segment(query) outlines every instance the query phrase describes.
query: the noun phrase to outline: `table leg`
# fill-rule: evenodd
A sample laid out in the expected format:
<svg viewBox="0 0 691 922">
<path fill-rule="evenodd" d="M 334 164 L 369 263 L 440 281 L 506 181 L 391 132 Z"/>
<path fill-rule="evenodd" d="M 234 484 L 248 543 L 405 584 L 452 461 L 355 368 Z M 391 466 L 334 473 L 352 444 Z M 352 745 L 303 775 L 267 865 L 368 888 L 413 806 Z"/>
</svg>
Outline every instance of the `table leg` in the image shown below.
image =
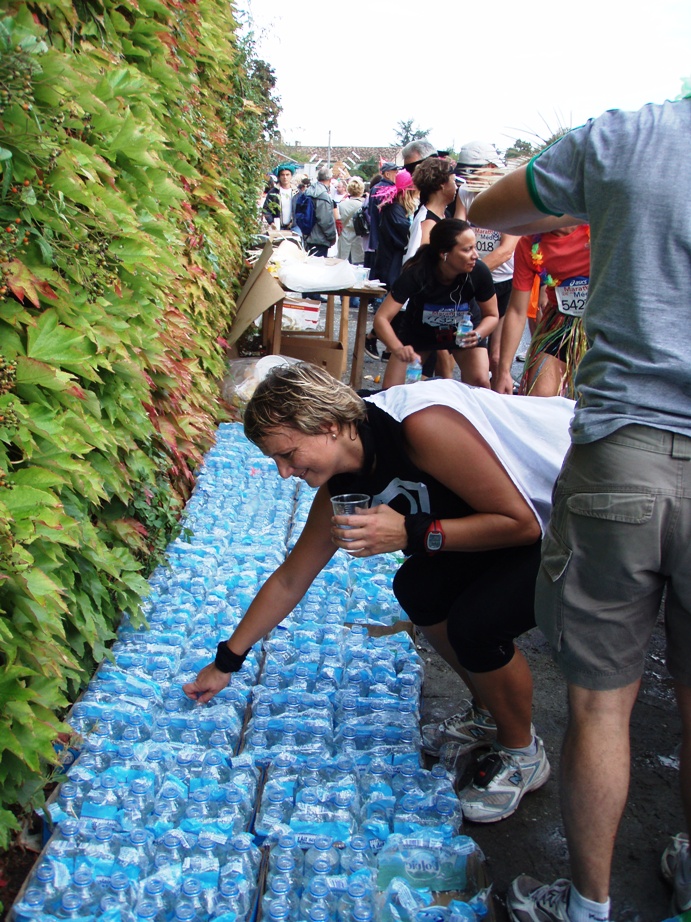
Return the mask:
<svg viewBox="0 0 691 922">
<path fill-rule="evenodd" d="M 280 354 L 281 348 L 282 326 L 282 313 L 284 301 L 282 299 L 275 304 L 274 325 L 272 339 L 272 345 L 271 354 Z"/>
<path fill-rule="evenodd" d="M 364 355 L 365 339 L 368 316 L 368 306 L 371 299 L 369 295 L 360 295 L 360 303 L 358 311 L 357 326 L 353 346 L 350 386 L 356 390 L 360 389 L 362 385 L 362 376 L 364 361 Z"/>
<path fill-rule="evenodd" d="M 339 341 L 342 346 L 344 356 L 347 355 L 349 334 L 349 318 L 350 298 L 350 294 L 341 294 L 341 313 L 339 331 Z"/>
<path fill-rule="evenodd" d="M 335 297 L 333 293 L 327 293 L 327 301 L 325 321 L 325 339 L 334 340 L 334 313 Z"/>
</svg>

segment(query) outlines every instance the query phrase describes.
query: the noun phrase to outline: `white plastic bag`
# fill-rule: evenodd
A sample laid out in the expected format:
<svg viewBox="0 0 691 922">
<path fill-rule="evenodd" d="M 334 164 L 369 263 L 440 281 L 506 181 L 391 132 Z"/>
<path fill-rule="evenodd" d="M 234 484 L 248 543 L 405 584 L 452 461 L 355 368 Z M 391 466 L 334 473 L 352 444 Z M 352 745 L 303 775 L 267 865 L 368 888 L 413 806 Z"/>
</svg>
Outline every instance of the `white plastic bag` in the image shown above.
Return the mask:
<svg viewBox="0 0 691 922">
<path fill-rule="evenodd" d="M 279 355 L 269 355 L 261 358 L 254 358 L 250 357 L 231 360 L 221 388 L 223 398 L 228 403 L 236 407 L 243 413 L 257 386 L 275 366 L 295 364 L 298 360 L 291 357 Z"/>
<path fill-rule="evenodd" d="M 323 292 L 347 289 L 355 286 L 356 277 L 353 266 L 345 260 L 317 257 L 309 257 L 303 260 L 291 260 L 279 266 L 278 271 L 278 277 L 284 287 L 300 292 Z"/>
</svg>

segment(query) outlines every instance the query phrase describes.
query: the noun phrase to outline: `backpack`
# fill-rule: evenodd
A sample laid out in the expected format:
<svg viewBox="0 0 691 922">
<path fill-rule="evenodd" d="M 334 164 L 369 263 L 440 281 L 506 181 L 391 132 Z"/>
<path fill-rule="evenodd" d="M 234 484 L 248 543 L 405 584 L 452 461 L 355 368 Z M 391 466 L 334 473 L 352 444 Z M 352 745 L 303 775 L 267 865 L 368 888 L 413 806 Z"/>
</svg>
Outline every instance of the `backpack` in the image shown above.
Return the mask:
<svg viewBox="0 0 691 922">
<path fill-rule="evenodd" d="M 354 214 L 352 218 L 352 226 L 357 236 L 367 236 L 370 232 L 370 227 L 369 214 L 367 208 L 367 204 L 363 204 Z"/>
<path fill-rule="evenodd" d="M 314 200 L 312 196 L 309 196 L 304 192 L 298 194 L 295 200 L 294 213 L 294 222 L 300 230 L 304 237 L 308 237 L 314 227 L 316 219 Z"/>
</svg>

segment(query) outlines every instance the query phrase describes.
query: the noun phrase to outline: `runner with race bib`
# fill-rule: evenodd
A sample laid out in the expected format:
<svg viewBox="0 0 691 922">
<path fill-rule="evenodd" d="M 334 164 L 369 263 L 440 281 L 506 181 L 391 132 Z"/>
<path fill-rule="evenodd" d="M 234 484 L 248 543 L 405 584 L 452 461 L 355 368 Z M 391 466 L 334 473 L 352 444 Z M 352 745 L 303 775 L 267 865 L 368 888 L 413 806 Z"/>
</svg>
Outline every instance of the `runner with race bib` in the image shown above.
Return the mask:
<svg viewBox="0 0 691 922">
<path fill-rule="evenodd" d="M 515 252 L 513 288 L 504 322 L 498 373 L 491 386 L 501 393 L 511 393 L 513 389 L 511 366 L 524 329 L 530 295 L 535 276 L 540 278 L 541 290 L 540 311 L 537 327 L 530 343 L 520 387 L 521 393 L 537 396 L 574 396 L 573 380 L 576 369 L 587 347 L 582 320 L 587 301 L 590 270 L 590 238 L 588 225 L 567 227 L 540 235 L 521 237 Z"/>
</svg>

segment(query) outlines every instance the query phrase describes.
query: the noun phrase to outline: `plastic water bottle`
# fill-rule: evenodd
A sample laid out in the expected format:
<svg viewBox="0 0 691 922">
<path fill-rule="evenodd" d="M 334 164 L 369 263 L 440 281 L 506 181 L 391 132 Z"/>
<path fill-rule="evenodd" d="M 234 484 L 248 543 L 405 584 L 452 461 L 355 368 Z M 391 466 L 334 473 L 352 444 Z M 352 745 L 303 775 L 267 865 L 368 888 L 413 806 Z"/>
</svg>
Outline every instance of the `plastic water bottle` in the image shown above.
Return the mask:
<svg viewBox="0 0 691 922">
<path fill-rule="evenodd" d="M 340 859 L 341 871 L 345 874 L 350 875 L 361 869 L 374 867 L 375 863 L 374 857 L 368 846 L 367 839 L 361 835 L 355 835 L 350 838 L 341 854 Z"/>
<path fill-rule="evenodd" d="M 148 830 L 139 827 L 133 829 L 128 833 L 122 836 L 116 864 L 118 870 L 122 870 L 132 880 L 143 879 L 153 865 L 153 836 Z"/>
<path fill-rule="evenodd" d="M 47 913 L 44 908 L 46 902 L 44 893 L 38 889 L 33 887 L 26 890 L 22 899 L 15 903 L 13 908 L 14 914 L 13 916 L 14 922 L 38 922 L 46 917 Z"/>
<path fill-rule="evenodd" d="M 244 880 L 242 889 L 237 881 L 225 878 L 220 881 L 214 910 L 213 919 L 232 920 L 246 918 L 251 903 L 251 890 Z"/>
<path fill-rule="evenodd" d="M 422 373 L 422 366 L 419 360 L 415 360 L 409 363 L 406 370 L 405 381 L 406 385 L 420 381 Z"/>
<path fill-rule="evenodd" d="M 61 821 L 57 832 L 51 837 L 49 845 L 46 850 L 46 855 L 58 861 L 68 867 L 73 867 L 75 857 L 80 853 L 81 845 L 78 821 L 69 819 Z"/>
<path fill-rule="evenodd" d="M 364 882 L 356 878 L 349 881 L 346 893 L 338 900 L 337 913 L 338 922 L 350 922 L 354 917 L 356 909 L 362 909 L 369 910 L 371 919 L 371 907 L 366 886 Z"/>
<path fill-rule="evenodd" d="M 111 877 L 109 886 L 99 903 L 100 914 L 96 913 L 95 918 L 116 919 L 129 922 L 131 915 L 130 908 L 133 900 L 134 894 L 130 886 L 129 878 L 121 872 L 115 872 Z M 91 917 L 86 911 L 86 907 L 80 901 L 80 920 Z M 67 895 L 63 894 L 63 901 Z"/>
<path fill-rule="evenodd" d="M 298 899 L 296 894 L 291 885 L 290 879 L 278 876 L 273 878 L 270 887 L 266 892 L 263 899 L 264 917 L 267 918 L 269 909 L 274 902 L 278 902 L 281 906 L 288 904 L 291 909 L 291 914 L 296 914 L 298 906 Z"/>
<path fill-rule="evenodd" d="M 63 892 L 60 903 L 55 913 L 55 918 L 62 920 L 83 920 L 83 909 L 81 897 L 71 889 Z"/>
<path fill-rule="evenodd" d="M 270 864 L 267 879 L 267 886 L 270 886 L 273 880 L 279 878 L 285 878 L 289 883 L 292 891 L 298 892 L 302 884 L 302 876 L 297 867 L 294 858 L 290 855 L 285 854 L 274 859 L 270 859 Z"/>
<path fill-rule="evenodd" d="M 304 891 L 300 903 L 300 918 L 310 918 L 310 912 L 314 909 L 323 910 L 326 914 L 325 919 L 328 919 L 333 907 L 333 901 L 328 884 L 322 876 L 312 878 Z"/>
<path fill-rule="evenodd" d="M 151 877 L 146 880 L 142 889 L 137 909 L 139 909 L 144 903 L 154 905 L 156 912 L 154 918 L 168 919 L 172 906 L 171 894 L 162 879 L 155 877 Z"/>
<path fill-rule="evenodd" d="M 266 836 L 273 830 L 288 823 L 292 806 L 292 798 L 279 784 L 265 790 L 260 809 L 255 822 L 255 830 L 258 836 Z"/>
<path fill-rule="evenodd" d="M 85 909 L 92 906 L 95 907 L 98 902 L 98 896 L 102 893 L 101 889 L 94 884 L 93 874 L 90 868 L 83 866 L 77 868 L 74 872 L 72 879 L 72 890 L 79 895 L 82 901 L 82 907 Z"/>
<path fill-rule="evenodd" d="M 304 853 L 302 849 L 298 844 L 294 833 L 288 833 L 281 836 L 278 841 L 272 848 L 270 854 L 270 868 L 279 858 L 288 856 L 293 859 L 296 871 L 301 877 L 304 869 Z"/>
<path fill-rule="evenodd" d="M 463 347 L 464 345 L 464 339 L 465 335 L 473 331 L 473 324 L 472 319 L 468 311 L 461 312 L 459 321 L 457 327 L 457 334 L 456 345 Z"/>
<path fill-rule="evenodd" d="M 150 900 L 142 900 L 135 906 L 133 918 L 137 922 L 156 922 L 159 911 L 155 903 Z"/>
<path fill-rule="evenodd" d="M 209 917 L 213 903 L 213 898 L 212 887 L 204 888 L 200 880 L 194 876 L 184 878 L 180 890 L 180 900 L 189 904 L 194 910 L 196 916 L 205 919 Z"/>
<path fill-rule="evenodd" d="M 305 857 L 304 878 L 306 882 L 315 876 L 315 863 L 319 861 L 326 861 L 326 873 L 333 874 L 337 872 L 339 865 L 339 857 L 338 852 L 334 846 L 332 837 L 328 836 L 316 836 L 314 843 L 307 851 Z"/>
</svg>

